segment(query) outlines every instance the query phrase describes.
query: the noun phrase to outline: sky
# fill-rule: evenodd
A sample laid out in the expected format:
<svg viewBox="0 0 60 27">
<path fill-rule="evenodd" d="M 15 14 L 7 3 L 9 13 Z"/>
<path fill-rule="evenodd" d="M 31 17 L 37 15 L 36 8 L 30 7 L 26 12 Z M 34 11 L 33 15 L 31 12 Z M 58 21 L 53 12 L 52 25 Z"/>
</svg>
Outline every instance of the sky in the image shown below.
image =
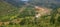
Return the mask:
<svg viewBox="0 0 60 27">
<path fill-rule="evenodd" d="M 20 0 L 23 1 L 30 1 L 28 0 Z"/>
</svg>

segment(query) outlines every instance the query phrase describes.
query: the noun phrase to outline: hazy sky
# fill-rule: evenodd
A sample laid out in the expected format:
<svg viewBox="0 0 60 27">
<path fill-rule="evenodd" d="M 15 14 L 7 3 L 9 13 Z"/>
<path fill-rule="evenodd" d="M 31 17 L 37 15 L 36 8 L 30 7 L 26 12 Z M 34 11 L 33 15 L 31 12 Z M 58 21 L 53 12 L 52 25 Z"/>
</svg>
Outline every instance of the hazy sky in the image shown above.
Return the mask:
<svg viewBox="0 0 60 27">
<path fill-rule="evenodd" d="M 23 1 L 29 1 L 27 0 L 20 0 Z"/>
</svg>

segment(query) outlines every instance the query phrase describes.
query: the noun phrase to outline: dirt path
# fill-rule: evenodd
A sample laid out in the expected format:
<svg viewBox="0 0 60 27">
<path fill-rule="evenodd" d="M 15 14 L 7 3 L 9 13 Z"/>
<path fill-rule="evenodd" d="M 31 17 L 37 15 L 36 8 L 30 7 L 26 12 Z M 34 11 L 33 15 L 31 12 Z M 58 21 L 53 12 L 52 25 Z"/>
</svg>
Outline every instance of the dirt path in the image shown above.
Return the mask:
<svg viewBox="0 0 60 27">
<path fill-rule="evenodd" d="M 26 8 L 28 6 L 22 6 L 24 7 L 20 8 L 19 12 L 17 13 L 19 13 L 23 12 Z"/>
</svg>

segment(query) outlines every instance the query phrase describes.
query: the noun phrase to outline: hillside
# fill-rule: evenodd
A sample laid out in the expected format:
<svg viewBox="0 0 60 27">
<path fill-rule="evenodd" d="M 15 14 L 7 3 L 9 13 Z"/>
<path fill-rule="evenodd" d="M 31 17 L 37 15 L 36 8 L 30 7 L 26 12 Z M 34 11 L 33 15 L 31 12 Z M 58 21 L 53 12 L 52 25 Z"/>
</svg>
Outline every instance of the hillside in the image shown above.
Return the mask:
<svg viewBox="0 0 60 27">
<path fill-rule="evenodd" d="M 12 5 L 5 2 L 0 2 L 0 18 L 1 20 L 5 18 L 5 19 L 16 15 L 18 12 L 18 8 L 13 6 Z"/>
<path fill-rule="evenodd" d="M 13 19 L 17 17 L 22 17 L 29 16 L 33 16 L 34 14 L 34 9 L 31 8 L 34 8 L 30 6 L 26 6 L 24 5 L 19 8 L 18 8 L 14 6 L 9 3 L 5 2 L 0 2 L 0 16 L 1 20 L 5 20 L 3 19 L 7 20 L 6 19 L 8 20 Z M 22 11 L 23 11 L 23 12 L 22 13 Z M 27 15 L 27 13 L 28 13 L 28 14 Z"/>
<path fill-rule="evenodd" d="M 59 8 L 60 4 L 59 6 L 60 3 L 56 2 L 60 0 L 54 1 L 56 0 L 31 0 L 29 2 L 25 3 L 25 1 L 15 0 L 0 0 L 0 27 L 60 27 L 60 6 Z M 47 1 L 48 1 L 50 2 L 48 3 Z M 50 11 L 50 9 L 51 9 L 51 10 Z"/>
</svg>

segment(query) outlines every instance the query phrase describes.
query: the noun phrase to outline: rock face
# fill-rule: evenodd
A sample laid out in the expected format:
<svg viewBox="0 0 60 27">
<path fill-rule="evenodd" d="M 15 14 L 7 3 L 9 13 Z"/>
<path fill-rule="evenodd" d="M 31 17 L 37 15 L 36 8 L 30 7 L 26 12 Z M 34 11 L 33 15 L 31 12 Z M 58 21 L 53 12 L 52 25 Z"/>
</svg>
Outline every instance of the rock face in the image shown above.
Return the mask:
<svg viewBox="0 0 60 27">
<path fill-rule="evenodd" d="M 36 16 L 37 17 L 46 15 L 50 15 L 50 14 L 52 10 L 52 9 L 47 8 L 43 7 L 35 6 Z"/>
</svg>

